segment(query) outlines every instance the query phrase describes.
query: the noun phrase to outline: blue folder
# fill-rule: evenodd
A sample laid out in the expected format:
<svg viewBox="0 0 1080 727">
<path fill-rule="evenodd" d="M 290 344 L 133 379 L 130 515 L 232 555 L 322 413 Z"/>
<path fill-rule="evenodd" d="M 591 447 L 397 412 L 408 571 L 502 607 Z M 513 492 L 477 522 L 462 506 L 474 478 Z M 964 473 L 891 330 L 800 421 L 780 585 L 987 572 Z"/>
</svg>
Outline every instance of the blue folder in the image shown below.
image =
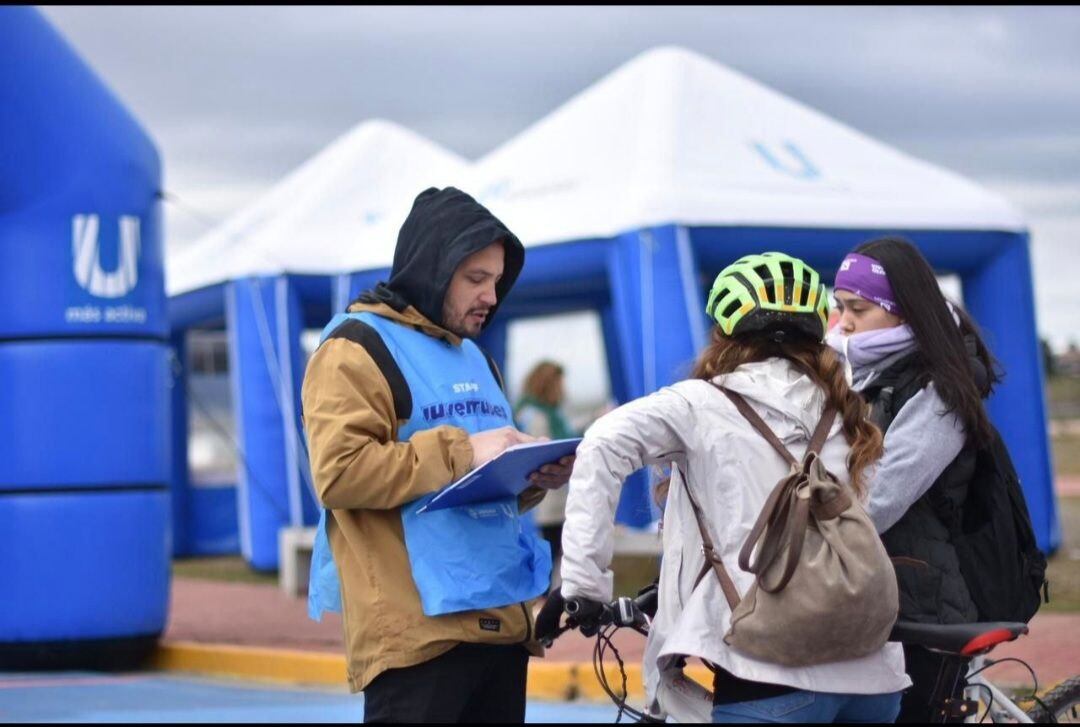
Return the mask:
<svg viewBox="0 0 1080 727">
<path fill-rule="evenodd" d="M 497 457 L 467 474 L 443 490 L 417 512 L 421 513 L 463 505 L 490 501 L 518 495 L 529 486 L 528 476 L 544 465 L 553 463 L 565 456 L 574 454 L 582 438 L 573 438 L 553 441 L 516 445 L 507 449 Z"/>
</svg>

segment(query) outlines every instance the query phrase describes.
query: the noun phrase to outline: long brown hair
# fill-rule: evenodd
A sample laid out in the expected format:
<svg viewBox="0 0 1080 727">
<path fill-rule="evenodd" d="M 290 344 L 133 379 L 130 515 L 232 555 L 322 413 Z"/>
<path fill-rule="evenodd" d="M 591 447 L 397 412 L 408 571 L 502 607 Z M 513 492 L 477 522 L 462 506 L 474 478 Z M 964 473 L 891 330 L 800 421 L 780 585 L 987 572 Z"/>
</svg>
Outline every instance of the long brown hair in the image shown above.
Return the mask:
<svg viewBox="0 0 1080 727">
<path fill-rule="evenodd" d="M 548 406 L 559 406 L 563 392 L 561 386 L 564 371 L 562 367 L 554 362 L 545 360 L 538 363 L 531 371 L 524 382 L 523 389 L 524 394 Z"/>
<path fill-rule="evenodd" d="M 841 363 L 833 350 L 825 344 L 805 338 L 780 343 L 764 335 L 752 335 L 733 338 L 724 336 L 716 326 L 712 334 L 712 340 L 696 361 L 692 373 L 693 378 L 709 380 L 718 375 L 730 373 L 743 364 L 762 361 L 776 357 L 789 360 L 826 392 L 827 403 L 835 408 L 841 418 L 844 435 L 851 448 L 847 462 L 852 487 L 861 495 L 864 490 L 863 474 L 867 467 L 879 459 L 883 449 L 883 434 L 869 419 L 870 408 L 860 396 L 847 385 Z"/>
</svg>

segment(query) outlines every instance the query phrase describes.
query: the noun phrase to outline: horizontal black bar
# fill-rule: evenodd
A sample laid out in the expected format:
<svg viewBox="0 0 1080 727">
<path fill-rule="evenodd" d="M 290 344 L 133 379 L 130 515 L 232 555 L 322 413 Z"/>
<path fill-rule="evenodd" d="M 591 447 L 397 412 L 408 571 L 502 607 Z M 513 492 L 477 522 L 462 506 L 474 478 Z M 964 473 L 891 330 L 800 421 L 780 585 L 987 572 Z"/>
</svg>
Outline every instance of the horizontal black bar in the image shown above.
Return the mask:
<svg viewBox="0 0 1080 727">
<path fill-rule="evenodd" d="M 136 342 L 140 341 L 169 344 L 170 340 L 168 336 L 162 337 L 139 334 L 126 335 L 111 333 L 103 336 L 67 334 L 53 334 L 27 335 L 11 337 L 0 337 L 0 345 L 7 343 L 26 343 L 55 341 L 62 342 L 80 341 L 85 342 Z"/>
<path fill-rule="evenodd" d="M 26 487 L 22 486 L 10 486 L 0 484 L 0 496 L 29 495 L 91 494 L 96 493 L 140 492 L 157 491 L 166 491 L 170 489 L 169 484 L 97 485 L 80 487 L 71 485 Z"/>
</svg>

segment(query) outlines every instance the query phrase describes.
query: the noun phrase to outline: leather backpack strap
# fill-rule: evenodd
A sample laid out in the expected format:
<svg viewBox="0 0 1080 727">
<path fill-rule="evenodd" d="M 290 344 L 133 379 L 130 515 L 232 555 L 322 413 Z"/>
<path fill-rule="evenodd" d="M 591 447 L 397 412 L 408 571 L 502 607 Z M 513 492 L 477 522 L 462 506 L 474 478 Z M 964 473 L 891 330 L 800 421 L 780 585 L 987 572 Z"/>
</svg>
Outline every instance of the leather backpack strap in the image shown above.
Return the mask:
<svg viewBox="0 0 1080 727">
<path fill-rule="evenodd" d="M 819 456 L 834 422 L 838 411 L 830 406 L 826 406 L 821 418 L 818 423 L 812 435 L 810 443 L 808 446 L 807 453 L 813 453 Z"/>
<path fill-rule="evenodd" d="M 727 396 L 741 414 L 786 461 L 793 465 L 798 465 L 798 462 L 776 435 L 746 401 L 741 395 L 729 390 L 710 381 L 709 383 Z"/>
<path fill-rule="evenodd" d="M 773 526 L 776 521 L 784 519 L 790 506 L 791 488 L 793 474 L 783 479 L 773 489 L 761 510 L 739 553 L 739 566 L 743 571 L 755 574 L 768 567 L 779 548 L 779 539 L 783 530 Z M 757 558 L 752 560 L 752 553 L 764 533 L 765 541 L 759 550 Z"/>
<path fill-rule="evenodd" d="M 794 512 L 788 516 L 784 533 L 787 545 L 787 552 L 784 569 L 778 581 L 773 585 L 766 584 L 763 573 L 758 575 L 758 584 L 761 589 L 770 593 L 776 593 L 783 589 L 789 582 L 798 566 L 805 539 L 806 530 L 808 523 L 810 503 L 808 498 L 799 497 L 793 493 L 792 498 L 794 502 Z"/>
<path fill-rule="evenodd" d="M 703 551 L 706 561 L 705 565 L 695 581 L 695 589 L 711 567 L 716 574 L 725 598 L 733 612 L 741 600 L 736 588 L 721 559 L 715 552 L 715 547 L 704 521 L 704 517 L 695 499 L 688 482 L 684 481 L 683 483 L 698 525 L 703 544 Z"/>
</svg>

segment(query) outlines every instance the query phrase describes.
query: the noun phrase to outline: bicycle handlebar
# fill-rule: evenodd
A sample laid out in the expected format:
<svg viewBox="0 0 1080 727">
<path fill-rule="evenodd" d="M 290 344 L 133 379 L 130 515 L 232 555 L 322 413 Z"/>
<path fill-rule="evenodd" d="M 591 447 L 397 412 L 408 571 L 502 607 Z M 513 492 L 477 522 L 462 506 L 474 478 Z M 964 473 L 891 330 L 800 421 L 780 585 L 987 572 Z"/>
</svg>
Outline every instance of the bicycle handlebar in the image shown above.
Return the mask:
<svg viewBox="0 0 1080 727">
<path fill-rule="evenodd" d="M 604 604 L 585 599 L 573 598 L 567 599 L 564 609 L 567 615 L 566 623 L 557 629 L 554 635 L 549 639 L 544 640 L 544 645 L 549 648 L 556 639 L 568 630 L 581 629 L 584 636 L 593 636 L 601 627 L 614 624 L 620 627 L 630 627 L 644 635 L 648 636 L 649 614 L 655 613 L 656 593 L 654 588 L 634 598 L 620 597 L 609 603 Z M 591 621 L 596 616 L 596 626 L 591 628 L 582 628 L 581 623 Z"/>
</svg>

